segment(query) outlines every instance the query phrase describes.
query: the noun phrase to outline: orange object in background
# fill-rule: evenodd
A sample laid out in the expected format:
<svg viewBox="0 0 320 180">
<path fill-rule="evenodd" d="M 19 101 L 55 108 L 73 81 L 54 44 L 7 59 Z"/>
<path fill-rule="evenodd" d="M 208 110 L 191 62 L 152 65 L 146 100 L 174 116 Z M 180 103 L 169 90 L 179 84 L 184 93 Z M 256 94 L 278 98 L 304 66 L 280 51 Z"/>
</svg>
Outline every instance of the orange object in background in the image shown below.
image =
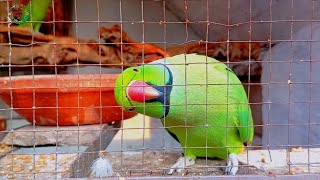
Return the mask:
<svg viewBox="0 0 320 180">
<path fill-rule="evenodd" d="M 5 118 L 0 115 L 0 131 L 5 131 L 6 129 L 6 122 Z"/>
<path fill-rule="evenodd" d="M 77 75 L 48 75 L 26 76 L 17 76 L 0 78 L 0 96 L 9 107 L 12 104 L 15 111 L 32 123 L 34 119 L 37 125 L 58 125 L 62 126 L 69 125 L 95 124 L 104 123 L 119 121 L 135 116 L 136 112 L 124 112 L 121 107 L 118 106 L 114 97 L 114 84 L 119 74 L 85 74 Z M 10 92 L 12 92 L 12 96 L 11 98 Z"/>
</svg>

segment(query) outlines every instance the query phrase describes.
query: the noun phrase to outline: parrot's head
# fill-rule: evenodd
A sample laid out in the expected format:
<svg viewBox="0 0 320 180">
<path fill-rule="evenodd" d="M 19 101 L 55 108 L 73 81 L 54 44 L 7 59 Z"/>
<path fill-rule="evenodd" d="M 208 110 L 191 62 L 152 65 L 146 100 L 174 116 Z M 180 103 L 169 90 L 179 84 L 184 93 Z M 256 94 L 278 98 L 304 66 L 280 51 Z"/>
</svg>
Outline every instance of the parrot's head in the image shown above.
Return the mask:
<svg viewBox="0 0 320 180">
<path fill-rule="evenodd" d="M 145 64 L 145 65 L 134 67 L 128 68 L 121 73 L 116 82 L 115 89 L 115 97 L 118 104 L 128 111 L 133 111 L 153 117 L 158 118 L 163 118 L 169 113 L 170 95 L 172 87 L 172 75 L 170 69 L 166 66 L 162 64 Z"/>
</svg>

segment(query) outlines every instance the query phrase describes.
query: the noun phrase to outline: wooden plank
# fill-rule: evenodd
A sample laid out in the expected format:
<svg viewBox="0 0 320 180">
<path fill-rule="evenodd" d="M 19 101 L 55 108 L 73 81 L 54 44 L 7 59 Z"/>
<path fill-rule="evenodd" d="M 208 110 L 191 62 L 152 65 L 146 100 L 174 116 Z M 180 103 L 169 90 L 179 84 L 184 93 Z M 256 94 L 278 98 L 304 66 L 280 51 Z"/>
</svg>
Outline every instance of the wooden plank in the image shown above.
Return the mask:
<svg viewBox="0 0 320 180">
<path fill-rule="evenodd" d="M 106 126 L 102 129 L 101 136 L 93 141 L 92 145 L 91 145 L 80 155 L 78 157 L 71 165 L 73 174 L 72 177 L 88 177 L 91 172 L 90 168 L 93 161 L 97 158 L 98 158 L 99 151 L 104 150 L 105 150 L 112 140 L 113 138 L 116 134 L 121 126 L 121 122 L 118 122 L 110 126 Z"/>
</svg>

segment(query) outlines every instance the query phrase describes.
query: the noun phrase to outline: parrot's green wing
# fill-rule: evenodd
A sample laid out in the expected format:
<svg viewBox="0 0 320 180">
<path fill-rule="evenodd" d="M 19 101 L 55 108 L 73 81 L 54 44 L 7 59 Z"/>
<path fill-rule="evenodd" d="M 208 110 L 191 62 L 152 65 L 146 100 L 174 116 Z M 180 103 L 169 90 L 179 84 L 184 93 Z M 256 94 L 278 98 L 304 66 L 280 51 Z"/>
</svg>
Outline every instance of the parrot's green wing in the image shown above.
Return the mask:
<svg viewBox="0 0 320 180">
<path fill-rule="evenodd" d="M 224 64 L 222 63 L 212 63 L 213 67 L 218 71 L 222 73 L 228 77 L 230 82 L 229 84 L 238 84 L 240 85 L 235 88 L 229 88 L 228 98 L 235 99 L 238 104 L 237 108 L 239 117 L 238 117 L 236 122 L 235 123 L 239 132 L 240 138 L 243 143 L 251 143 L 253 139 L 254 132 L 252 114 L 251 116 L 251 111 L 244 88 L 241 83 L 237 76 L 235 75 L 233 71 Z"/>
</svg>

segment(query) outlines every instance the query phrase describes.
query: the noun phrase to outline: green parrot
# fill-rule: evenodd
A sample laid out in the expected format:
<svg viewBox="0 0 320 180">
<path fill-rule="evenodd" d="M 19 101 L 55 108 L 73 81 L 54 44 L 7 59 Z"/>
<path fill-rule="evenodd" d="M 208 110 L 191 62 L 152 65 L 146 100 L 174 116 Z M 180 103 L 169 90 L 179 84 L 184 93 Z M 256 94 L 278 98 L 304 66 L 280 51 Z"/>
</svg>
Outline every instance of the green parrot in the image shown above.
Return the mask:
<svg viewBox="0 0 320 180">
<path fill-rule="evenodd" d="M 28 26 L 31 28 L 31 23 L 34 31 L 35 32 L 39 32 L 42 23 L 41 21 L 44 21 L 46 17 L 48 9 L 52 2 L 52 0 L 30 0 L 23 10 L 20 20 L 17 24 L 21 27 Z M 40 22 L 30 22 L 28 21 L 38 21 Z"/>
<path fill-rule="evenodd" d="M 202 157 L 228 159 L 228 163 L 225 170 L 227 175 L 235 175 L 238 169 L 239 162 L 237 154 L 243 149 L 245 144 L 251 144 L 254 132 L 252 115 L 245 90 L 237 76 L 224 64 L 212 58 L 201 55 L 191 54 L 181 54 L 175 56 L 162 59 L 140 66 L 128 68 L 118 77 L 115 87 L 115 96 L 118 104 L 128 111 L 135 111 L 152 117 L 159 118 L 166 129 L 181 145 L 183 151 L 184 157 L 180 157 L 173 166 L 165 171 L 167 174 L 171 174 L 175 171 L 179 172 L 187 166 L 194 165 L 196 157 Z"/>
</svg>

